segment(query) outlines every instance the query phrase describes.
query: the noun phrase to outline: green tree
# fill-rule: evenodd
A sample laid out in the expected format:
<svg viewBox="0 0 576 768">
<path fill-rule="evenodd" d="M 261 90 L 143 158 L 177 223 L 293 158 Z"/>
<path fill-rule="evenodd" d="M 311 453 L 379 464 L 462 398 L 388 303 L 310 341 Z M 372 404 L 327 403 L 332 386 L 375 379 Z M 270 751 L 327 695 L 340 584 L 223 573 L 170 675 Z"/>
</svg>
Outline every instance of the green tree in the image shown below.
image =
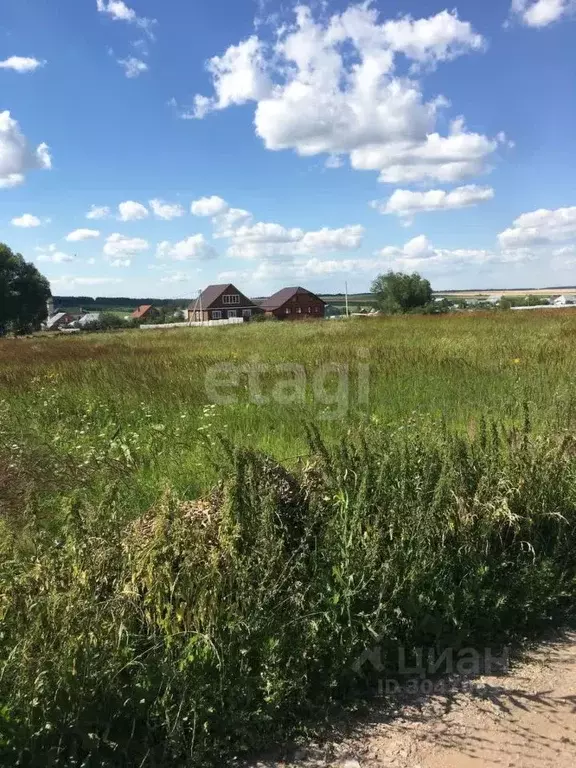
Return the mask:
<svg viewBox="0 0 576 768">
<path fill-rule="evenodd" d="M 49 281 L 38 271 L 34 265 L 25 261 L 21 254 L 15 253 L 5 244 L 0 243 L 0 334 L 10 330 L 16 333 L 27 333 L 40 328 L 41 324 L 47 317 L 47 308 L 46 304 L 51 295 Z"/>
<path fill-rule="evenodd" d="M 385 274 L 377 276 L 372 285 L 371 290 L 375 297 L 379 308 L 388 313 L 403 313 L 426 307 L 432 300 L 432 291 L 429 281 L 422 278 L 417 272 L 410 274 L 390 271 Z"/>
</svg>

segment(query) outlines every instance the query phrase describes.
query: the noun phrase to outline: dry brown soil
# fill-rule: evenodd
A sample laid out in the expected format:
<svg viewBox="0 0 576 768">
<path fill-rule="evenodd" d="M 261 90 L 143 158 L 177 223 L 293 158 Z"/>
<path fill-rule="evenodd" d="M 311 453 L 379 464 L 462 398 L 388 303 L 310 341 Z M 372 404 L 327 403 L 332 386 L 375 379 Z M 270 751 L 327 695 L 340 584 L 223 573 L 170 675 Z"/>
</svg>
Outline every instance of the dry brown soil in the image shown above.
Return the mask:
<svg viewBox="0 0 576 768">
<path fill-rule="evenodd" d="M 506 675 L 476 678 L 473 685 L 457 685 L 447 694 L 401 700 L 393 717 L 377 708 L 364 721 L 342 729 L 325 743 L 297 749 L 287 760 L 275 759 L 253 763 L 254 768 L 367 768 L 576 768 L 576 633 L 567 633 L 543 644 L 529 654 Z"/>
</svg>

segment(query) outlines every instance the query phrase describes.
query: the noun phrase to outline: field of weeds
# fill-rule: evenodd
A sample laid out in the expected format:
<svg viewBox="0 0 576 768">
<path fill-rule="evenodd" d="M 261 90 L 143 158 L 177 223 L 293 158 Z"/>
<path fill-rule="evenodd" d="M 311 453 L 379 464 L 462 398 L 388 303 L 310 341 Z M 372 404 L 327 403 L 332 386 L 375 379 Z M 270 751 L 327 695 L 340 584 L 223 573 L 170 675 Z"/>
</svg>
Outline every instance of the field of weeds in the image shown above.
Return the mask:
<svg viewBox="0 0 576 768">
<path fill-rule="evenodd" d="M 395 318 L 296 324 L 266 323 L 237 327 L 0 340 L 0 762 L 4 765 L 57 766 L 216 766 L 320 720 L 334 703 L 355 700 L 398 671 L 398 648 L 460 649 L 493 647 L 570 618 L 576 590 L 576 516 L 575 409 L 576 316 L 559 312 Z M 382 665 L 354 664 L 378 637 Z"/>
</svg>

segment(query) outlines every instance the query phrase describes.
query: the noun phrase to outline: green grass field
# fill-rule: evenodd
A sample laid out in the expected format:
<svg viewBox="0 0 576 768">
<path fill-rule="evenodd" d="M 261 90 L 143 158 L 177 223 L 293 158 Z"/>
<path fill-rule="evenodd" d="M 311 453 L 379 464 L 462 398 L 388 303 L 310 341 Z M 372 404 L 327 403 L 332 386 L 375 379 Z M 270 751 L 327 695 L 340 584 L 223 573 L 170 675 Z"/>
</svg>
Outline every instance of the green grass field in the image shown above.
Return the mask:
<svg viewBox="0 0 576 768">
<path fill-rule="evenodd" d="M 0 761 L 2 765 L 131 766 L 214 766 L 319 721 L 332 705 L 362 697 L 373 680 L 352 673 L 352 660 L 380 634 L 385 648 L 425 646 L 439 649 L 504 642 L 570 618 L 576 592 L 576 472 L 575 411 L 576 317 L 571 313 L 495 313 L 301 323 L 254 323 L 239 326 L 0 340 Z"/>
</svg>

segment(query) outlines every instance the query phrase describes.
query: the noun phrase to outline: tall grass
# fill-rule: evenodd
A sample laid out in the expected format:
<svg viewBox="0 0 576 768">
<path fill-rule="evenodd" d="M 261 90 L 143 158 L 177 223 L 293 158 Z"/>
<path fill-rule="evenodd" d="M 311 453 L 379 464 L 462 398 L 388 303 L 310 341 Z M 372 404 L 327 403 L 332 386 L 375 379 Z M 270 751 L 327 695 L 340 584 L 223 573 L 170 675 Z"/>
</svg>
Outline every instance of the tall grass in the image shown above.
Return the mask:
<svg viewBox="0 0 576 768">
<path fill-rule="evenodd" d="M 332 703 L 352 698 L 373 682 L 369 668 L 359 675 L 353 661 L 380 636 L 386 676 L 397 673 L 398 647 L 460 648 L 495 644 L 571 617 L 576 589 L 576 473 L 572 402 L 575 321 L 570 315 L 524 319 L 515 317 L 435 318 L 231 329 L 75 339 L 4 342 L 0 347 L 0 472 L 0 530 L 0 761 L 4 766 L 224 765 L 231 757 L 291 733 Z M 356 360 L 358 347 L 367 348 L 372 367 L 370 402 L 361 405 L 352 390 L 346 419 L 327 421 L 311 394 L 303 408 L 240 402 L 211 409 L 202 386 L 205 369 L 214 362 L 252 359 L 300 362 L 311 373 L 318 362 Z"/>
</svg>

